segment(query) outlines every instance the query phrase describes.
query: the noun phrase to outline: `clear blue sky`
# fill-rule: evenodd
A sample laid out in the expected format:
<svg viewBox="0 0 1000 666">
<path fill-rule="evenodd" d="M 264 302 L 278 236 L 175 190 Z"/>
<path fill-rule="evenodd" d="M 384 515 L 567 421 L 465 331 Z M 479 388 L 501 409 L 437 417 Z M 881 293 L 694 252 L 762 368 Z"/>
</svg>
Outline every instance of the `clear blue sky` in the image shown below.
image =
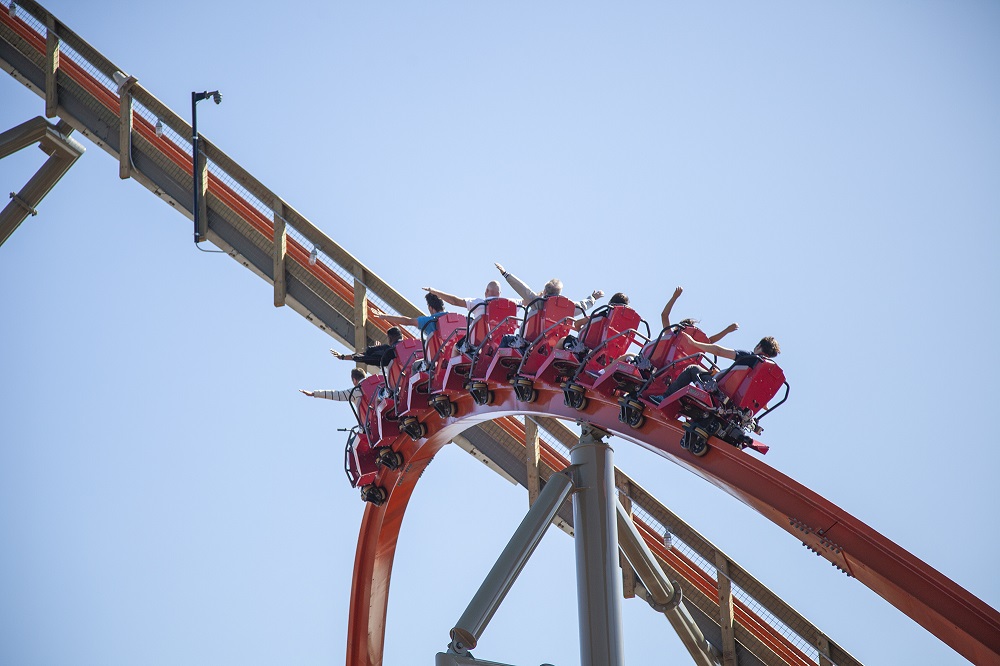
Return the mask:
<svg viewBox="0 0 1000 666">
<path fill-rule="evenodd" d="M 767 462 L 846 509 L 991 604 L 1000 605 L 996 503 L 1000 448 L 994 417 L 1000 398 L 992 346 L 1000 300 L 1000 5 L 994 2 L 692 3 L 351 3 L 58 1 L 46 4 L 61 20 L 186 118 L 191 90 L 221 89 L 224 104 L 201 106 L 202 132 L 414 302 L 425 285 L 477 295 L 499 261 L 534 285 L 561 276 L 569 294 L 624 290 L 653 321 L 676 284 L 686 288 L 676 314 L 701 317 L 707 329 L 740 322 L 731 344 L 748 347 L 766 333 L 779 338 L 793 396 L 766 424 Z M 301 397 L 296 388 L 344 388 L 348 368 L 329 357 L 332 340 L 290 310 L 272 308 L 270 286 L 225 256 L 196 252 L 188 221 L 135 182 L 118 180 L 116 160 L 91 143 L 84 157 L 0 251 L 0 281 L 7 296 L 0 334 L 0 665 L 337 664 L 343 661 L 351 569 L 362 506 L 341 472 L 346 406 Z M 866 664 L 961 664 L 964 660 L 896 610 L 731 497 L 652 454 L 620 442 L 618 465 Z M 526 508 L 526 495 L 451 446 L 431 464 L 408 511 L 391 583 L 386 664 L 429 664 Z M 572 541 L 552 530 L 484 637 L 477 657 L 518 664 L 579 663 Z M 629 664 L 687 662 L 666 621 L 636 600 L 624 603 Z M 0 79 L 0 131 L 44 112 L 44 103 L 9 77 Z M 0 163 L 2 192 L 18 189 L 43 160 L 34 147 Z"/>
</svg>

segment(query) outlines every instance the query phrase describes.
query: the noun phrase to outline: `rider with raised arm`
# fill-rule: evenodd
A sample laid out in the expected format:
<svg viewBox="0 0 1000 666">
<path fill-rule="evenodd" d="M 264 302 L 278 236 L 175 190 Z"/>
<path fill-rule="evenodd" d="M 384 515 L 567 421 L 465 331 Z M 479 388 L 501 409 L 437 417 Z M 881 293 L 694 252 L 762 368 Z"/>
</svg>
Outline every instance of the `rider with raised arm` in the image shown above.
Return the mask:
<svg viewBox="0 0 1000 666">
<path fill-rule="evenodd" d="M 715 377 L 716 382 L 720 381 L 722 377 L 734 367 L 739 366 L 753 367 L 762 360 L 776 357 L 780 352 L 780 347 L 775 338 L 769 336 L 762 338 L 752 351 L 730 349 L 717 344 L 700 342 L 681 332 L 687 344 L 703 353 L 715 355 L 733 360 L 734 364 Z M 711 373 L 699 365 L 693 364 L 685 368 L 670 384 L 660 398 L 665 398 L 696 380 L 704 381 L 712 377 Z"/>
<path fill-rule="evenodd" d="M 561 280 L 555 279 L 550 280 L 539 293 L 533 292 L 529 286 L 517 277 L 505 270 L 501 264 L 495 263 L 496 267 L 514 290 L 527 304 L 538 298 L 561 295 L 563 285 Z M 602 290 L 594 290 L 589 298 L 575 302 L 576 314 L 584 315 L 604 294 Z"/>
<path fill-rule="evenodd" d="M 679 286 L 674 289 L 673 294 L 666 304 L 661 314 L 661 321 L 663 329 L 670 329 L 670 314 L 676 301 L 683 291 L 683 287 Z M 724 329 L 708 338 L 711 343 L 716 343 L 730 333 L 739 329 L 738 323 L 732 323 Z M 695 326 L 698 324 L 698 320 L 688 318 L 678 322 L 681 327 Z"/>
<path fill-rule="evenodd" d="M 622 292 L 618 292 L 611 296 L 608 302 L 608 306 L 629 306 L 630 300 L 628 296 Z M 590 320 L 589 316 L 584 316 L 577 319 L 574 323 L 573 328 L 578 331 L 583 329 Z"/>
<path fill-rule="evenodd" d="M 394 326 L 385 331 L 389 342 L 385 344 L 370 345 L 362 352 L 347 354 L 340 353 L 333 349 L 329 350 L 334 357 L 340 360 L 352 361 L 385 368 L 395 357 L 395 346 L 402 338 L 402 334 L 399 328 Z"/>
<path fill-rule="evenodd" d="M 355 389 L 358 385 L 366 376 L 366 372 L 360 368 L 355 368 L 351 370 L 351 378 L 353 383 L 353 387 L 349 389 L 333 390 L 315 390 L 311 391 L 299 389 L 300 392 L 309 397 L 338 401 L 350 401 L 357 407 L 359 401 L 361 396 L 360 391 Z"/>
<path fill-rule="evenodd" d="M 501 285 L 496 281 L 490 281 L 486 286 L 483 298 L 463 298 L 429 287 L 423 287 L 424 290 L 438 297 L 446 303 L 471 310 L 486 301 L 491 299 L 500 297 L 501 291 Z M 517 304 L 521 303 L 520 299 L 511 299 Z"/>
<path fill-rule="evenodd" d="M 424 296 L 428 307 L 429 314 L 417 317 L 407 317 L 392 315 L 373 315 L 373 317 L 396 325 L 407 325 L 416 327 L 429 336 L 436 330 L 437 319 L 445 314 L 444 303 L 440 297 L 434 293 L 429 293 Z"/>
</svg>

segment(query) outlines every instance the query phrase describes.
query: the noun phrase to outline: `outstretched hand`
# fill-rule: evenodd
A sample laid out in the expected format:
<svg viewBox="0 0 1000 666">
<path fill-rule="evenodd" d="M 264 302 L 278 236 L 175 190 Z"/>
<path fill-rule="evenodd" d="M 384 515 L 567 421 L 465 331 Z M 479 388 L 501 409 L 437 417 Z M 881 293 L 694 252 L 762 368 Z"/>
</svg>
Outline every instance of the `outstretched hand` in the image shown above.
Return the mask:
<svg viewBox="0 0 1000 666">
<path fill-rule="evenodd" d="M 344 355 L 340 353 L 333 349 L 330 349 L 330 352 L 335 358 L 343 360 L 344 356 Z"/>
<path fill-rule="evenodd" d="M 604 292 L 601 290 L 594 290 L 592 293 L 592 297 L 596 300 L 601 298 L 604 296 Z"/>
<path fill-rule="evenodd" d="M 673 296 L 674 299 L 678 298 L 682 293 L 683 291 L 683 287 L 681 286 L 677 286 L 674 291 Z"/>
<path fill-rule="evenodd" d="M 736 331 L 739 330 L 739 324 L 735 322 L 726 327 L 726 329 L 727 333 L 731 333 Z"/>
<path fill-rule="evenodd" d="M 495 261 L 495 265 L 501 274 L 505 274 L 506 272 L 504 268 L 500 263 L 496 262 Z"/>
<path fill-rule="evenodd" d="M 421 289 L 428 292 L 432 292 L 434 290 L 430 287 L 422 287 Z"/>
<path fill-rule="evenodd" d="M 299 392 L 309 397 L 314 397 L 314 392 L 300 389 L 299 388 Z"/>
</svg>

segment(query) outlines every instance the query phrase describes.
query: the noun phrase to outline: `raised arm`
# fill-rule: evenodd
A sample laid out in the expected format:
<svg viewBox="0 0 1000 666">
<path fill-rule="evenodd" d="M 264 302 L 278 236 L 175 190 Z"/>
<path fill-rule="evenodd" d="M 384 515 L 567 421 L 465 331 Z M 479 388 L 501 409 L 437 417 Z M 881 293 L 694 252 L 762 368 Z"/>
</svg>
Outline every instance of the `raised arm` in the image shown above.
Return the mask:
<svg viewBox="0 0 1000 666">
<path fill-rule="evenodd" d="M 683 287 L 679 286 L 674 289 L 673 294 L 666 304 L 661 313 L 661 317 L 662 327 L 665 329 L 670 327 L 670 323 L 669 319 L 673 306 L 683 291 Z"/>
<path fill-rule="evenodd" d="M 716 343 L 730 333 L 737 331 L 739 327 L 738 323 L 732 323 L 721 331 L 710 337 L 709 340 L 712 344 Z"/>
<path fill-rule="evenodd" d="M 347 354 L 339 352 L 334 349 L 330 349 L 330 353 L 339 360 L 356 360 L 354 358 L 355 354 Z"/>
<path fill-rule="evenodd" d="M 494 263 L 513 290 L 523 299 L 526 304 L 538 297 L 538 294 L 532 291 L 528 285 L 518 278 L 504 269 L 504 267 L 498 263 Z"/>
<path fill-rule="evenodd" d="M 686 333 L 681 332 L 689 345 L 704 353 L 714 354 L 714 355 L 730 359 L 735 361 L 736 355 L 734 350 L 712 343 L 703 343 L 695 340 Z"/>
<path fill-rule="evenodd" d="M 423 290 L 436 295 L 442 299 L 442 301 L 457 307 L 467 307 L 466 299 L 460 298 L 454 295 L 443 292 L 430 287 L 423 287 Z"/>
<path fill-rule="evenodd" d="M 604 296 L 604 292 L 600 290 L 594 290 L 589 297 L 575 303 L 576 309 L 575 313 L 586 315 L 586 312 L 592 308 L 595 305 L 596 301 Z"/>
<path fill-rule="evenodd" d="M 337 401 L 349 401 L 354 389 L 332 390 L 320 390 L 310 391 L 299 389 L 300 392 L 309 397 L 319 398 Z"/>
</svg>

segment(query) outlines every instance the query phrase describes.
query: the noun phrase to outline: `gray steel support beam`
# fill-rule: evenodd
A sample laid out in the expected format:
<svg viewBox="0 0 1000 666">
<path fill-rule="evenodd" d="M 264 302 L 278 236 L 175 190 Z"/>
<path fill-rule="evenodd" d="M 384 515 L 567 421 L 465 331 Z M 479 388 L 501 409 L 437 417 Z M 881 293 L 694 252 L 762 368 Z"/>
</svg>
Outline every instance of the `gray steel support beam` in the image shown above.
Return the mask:
<svg viewBox="0 0 1000 666">
<path fill-rule="evenodd" d="M 603 439 L 608 433 L 584 423 L 578 443 L 570 451 L 577 490 L 573 497 L 578 603 L 580 628 L 581 666 L 624 666 L 624 655 L 622 639 L 621 582 L 618 572 L 618 540 L 616 520 L 613 450 Z"/>
<path fill-rule="evenodd" d="M 623 597 L 627 599 L 635 597 L 635 592 L 638 582 L 637 574 L 629 562 L 627 557 L 621 544 L 622 536 L 622 526 L 619 524 L 618 528 L 619 532 L 619 539 L 622 550 L 619 557 L 619 563 L 621 570 L 622 579 Z M 632 522 L 632 501 L 626 486 L 619 494 L 618 499 L 620 506 L 620 510 L 623 510 L 629 522 Z"/>
<path fill-rule="evenodd" d="M 714 661 L 710 655 L 710 648 L 703 634 L 682 602 L 680 586 L 669 580 L 632 521 L 628 511 L 621 502 L 617 502 L 617 522 L 621 548 L 645 589 L 645 597 L 652 607 L 665 615 L 698 666 L 714 666 Z"/>
<path fill-rule="evenodd" d="M 0 158 L 38 142 L 43 151 L 51 155 L 18 193 L 10 192 L 11 202 L 0 211 L 0 246 L 5 242 L 28 216 L 37 214 L 36 207 L 85 150 L 83 146 L 67 136 L 73 130 L 64 123 L 54 126 L 40 116 L 0 134 Z"/>
<path fill-rule="evenodd" d="M 528 511 L 467 608 L 450 633 L 452 641 L 448 652 L 465 655 L 478 644 L 479 639 L 556 515 L 557 511 L 573 489 L 573 482 L 566 474 L 556 474 L 551 477 L 536 502 Z"/>
</svg>

